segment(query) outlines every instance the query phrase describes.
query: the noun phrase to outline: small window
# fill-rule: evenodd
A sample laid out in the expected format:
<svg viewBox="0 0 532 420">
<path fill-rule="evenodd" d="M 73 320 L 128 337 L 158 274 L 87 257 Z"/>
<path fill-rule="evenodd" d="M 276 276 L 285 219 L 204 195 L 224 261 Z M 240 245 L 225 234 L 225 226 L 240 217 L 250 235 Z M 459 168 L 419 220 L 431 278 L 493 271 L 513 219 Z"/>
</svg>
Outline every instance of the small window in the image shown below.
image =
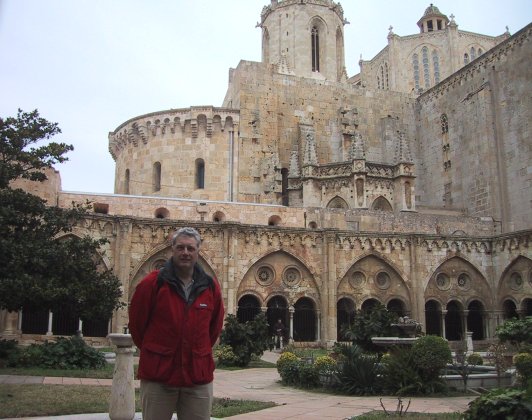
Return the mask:
<svg viewBox="0 0 532 420">
<path fill-rule="evenodd" d="M 155 210 L 155 217 L 161 219 L 165 219 L 169 217 L 169 210 L 165 208 L 159 208 Z"/>
<path fill-rule="evenodd" d="M 213 221 L 217 223 L 221 223 L 221 222 L 225 221 L 226 218 L 224 213 L 220 211 L 216 211 L 213 215 Z"/>
<path fill-rule="evenodd" d="M 125 172 L 124 187 L 124 194 L 130 194 L 130 170 L 128 169 L 127 168 Z"/>
<path fill-rule="evenodd" d="M 438 30 L 442 30 L 443 26 L 442 25 L 442 20 L 438 19 L 437 22 L 437 28 Z"/>
<path fill-rule="evenodd" d="M 109 210 L 109 204 L 105 203 L 93 203 L 93 210 L 95 213 L 104 214 L 108 214 Z"/>
<path fill-rule="evenodd" d="M 268 225 L 271 226 L 276 226 L 280 224 L 281 222 L 281 218 L 275 214 L 268 219 Z"/>
<path fill-rule="evenodd" d="M 203 160 L 204 159 L 197 159 L 196 162 L 196 168 L 195 187 L 198 189 L 204 189 L 205 187 L 205 164 Z"/>
<path fill-rule="evenodd" d="M 464 65 L 468 64 L 469 62 L 469 56 L 466 52 L 464 55 Z"/>
<path fill-rule="evenodd" d="M 433 22 L 429 20 L 428 22 L 427 20 L 427 24 L 428 32 L 432 32 L 434 30 L 433 27 Z"/>
<path fill-rule="evenodd" d="M 160 191 L 161 187 L 161 163 L 156 161 L 153 165 L 153 191 L 156 192 Z"/>
<path fill-rule="evenodd" d="M 319 52 L 319 33 L 318 28 L 314 26 L 311 31 L 311 43 L 312 65 L 312 71 L 314 72 L 318 72 L 320 71 Z"/>
<path fill-rule="evenodd" d="M 446 114 L 442 114 L 440 118 L 442 133 L 443 134 L 444 134 L 448 133 L 449 129 L 448 124 L 448 118 Z"/>
</svg>

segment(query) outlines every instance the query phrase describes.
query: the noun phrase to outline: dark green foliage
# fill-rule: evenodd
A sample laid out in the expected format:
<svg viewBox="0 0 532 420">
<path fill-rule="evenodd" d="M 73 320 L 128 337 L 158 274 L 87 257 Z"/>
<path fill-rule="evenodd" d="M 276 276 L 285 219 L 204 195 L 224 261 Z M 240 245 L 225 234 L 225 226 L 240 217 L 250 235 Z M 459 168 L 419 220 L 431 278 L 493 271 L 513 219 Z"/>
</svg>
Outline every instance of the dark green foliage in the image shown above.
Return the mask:
<svg viewBox="0 0 532 420">
<path fill-rule="evenodd" d="M 523 319 L 511 319 L 506 321 L 501 325 L 496 328 L 496 334 L 501 342 L 502 343 L 508 342 L 513 345 L 517 346 L 519 348 L 523 346 L 528 346 L 532 345 L 532 316 L 529 316 Z"/>
<path fill-rule="evenodd" d="M 471 365 L 476 365 L 478 366 L 483 365 L 483 360 L 479 353 L 471 353 L 467 358 L 467 363 Z"/>
<path fill-rule="evenodd" d="M 17 117 L 0 119 L 0 309 L 17 311 L 24 307 L 34 307 L 52 310 L 63 309 L 86 320 L 108 319 L 114 310 L 121 306 L 119 300 L 121 295 L 120 282 L 102 263 L 98 252 L 107 241 L 69 235 L 76 223 L 80 223 L 87 214 L 88 205 L 74 205 L 69 209 L 62 209 L 20 189 L 11 188 L 12 182 L 22 178 L 34 181 L 45 181 L 46 176 L 43 170 L 66 160 L 64 155 L 73 148 L 65 144 L 51 143 L 37 147 L 35 143 L 45 140 L 60 132 L 56 124 L 42 119 L 36 111 L 25 113 L 19 110 Z"/>
<path fill-rule="evenodd" d="M 525 391 L 513 389 L 496 389 L 485 394 L 470 402 L 468 410 L 464 414 L 466 420 L 527 420 L 532 418 L 532 401 L 530 397 L 526 395 Z"/>
<path fill-rule="evenodd" d="M 10 353 L 17 350 L 17 341 L 15 340 L 7 340 L 4 339 L 0 340 L 0 359 L 4 359 L 7 358 Z"/>
<path fill-rule="evenodd" d="M 363 353 L 362 349 L 355 345 L 350 346 L 343 346 L 342 353 L 342 358 L 343 362 L 339 368 L 339 373 L 337 374 L 338 390 L 343 393 L 351 395 L 373 395 L 379 393 L 382 389 L 380 376 L 378 376 L 379 370 L 379 359 L 377 355 Z"/>
<path fill-rule="evenodd" d="M 319 372 L 317 368 L 311 363 L 304 361 L 299 361 L 299 383 L 298 385 L 304 388 L 314 388 L 320 386 Z"/>
<path fill-rule="evenodd" d="M 427 384 L 438 378 L 441 372 L 452 359 L 451 351 L 446 340 L 441 337 L 429 335 L 417 339 L 412 347 L 412 352 L 420 375 L 423 381 Z"/>
<path fill-rule="evenodd" d="M 409 348 L 397 348 L 392 350 L 392 354 L 382 358 L 381 362 L 382 370 L 382 380 L 384 389 L 390 394 L 401 395 L 409 395 L 422 394 L 424 390 L 423 387 L 423 382 L 418 372 L 414 357 Z"/>
<path fill-rule="evenodd" d="M 264 314 L 260 313 L 251 321 L 240 323 L 235 315 L 229 314 L 226 318 L 225 325 L 220 338 L 220 344 L 230 346 L 235 356 L 235 366 L 244 367 L 248 365 L 253 355 L 261 357 L 265 350 L 273 348 L 273 342 L 269 334 L 267 321 Z"/>
<path fill-rule="evenodd" d="M 387 310 L 385 306 L 380 304 L 367 311 L 362 311 L 357 313 L 352 324 L 345 329 L 344 335 L 356 345 L 361 347 L 365 351 L 379 352 L 383 350 L 382 347 L 377 346 L 371 341 L 371 337 L 390 336 L 392 329 L 391 324 L 397 321 L 397 315 Z"/>
<path fill-rule="evenodd" d="M 514 356 L 514 363 L 520 379 L 521 383 L 524 388 L 531 387 L 532 385 L 532 353 L 519 353 Z"/>
<path fill-rule="evenodd" d="M 81 338 L 75 336 L 71 338 L 64 338 L 60 337 L 56 342 L 47 342 L 41 345 L 33 344 L 21 350 L 17 358 L 10 359 L 10 365 L 13 367 L 34 367 L 64 369 L 99 369 L 104 367 L 106 363 L 105 359 L 102 353 L 88 346 Z"/>
</svg>

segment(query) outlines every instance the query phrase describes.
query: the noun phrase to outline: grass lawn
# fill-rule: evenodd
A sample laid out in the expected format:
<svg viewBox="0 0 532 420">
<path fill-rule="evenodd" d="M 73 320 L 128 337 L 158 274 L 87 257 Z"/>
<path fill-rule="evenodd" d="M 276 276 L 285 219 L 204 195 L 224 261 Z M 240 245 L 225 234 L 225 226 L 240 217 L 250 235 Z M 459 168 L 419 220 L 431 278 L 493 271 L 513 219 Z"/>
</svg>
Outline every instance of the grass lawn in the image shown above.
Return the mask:
<svg viewBox="0 0 532 420">
<path fill-rule="evenodd" d="M 15 417 L 47 416 L 90 413 L 108 413 L 111 391 L 111 387 L 74 385 L 69 386 L 63 385 L 42 385 L 18 384 L 14 385 L 4 384 L 0 386 L 0 418 Z M 213 417 L 222 418 L 275 406 L 273 402 L 246 401 L 215 398 L 212 413 Z M 139 394 L 137 389 L 136 394 L 136 411 L 140 411 Z"/>
<path fill-rule="evenodd" d="M 374 411 L 369 413 L 354 417 L 351 418 L 351 420 L 392 420 L 405 419 L 428 420 L 459 420 L 463 418 L 463 414 L 459 413 L 404 413 L 400 415 L 390 411 L 387 415 L 384 411 Z"/>
<path fill-rule="evenodd" d="M 34 367 L 28 367 L 22 368 L 10 367 L 0 368 L 0 375 L 12 375 L 35 376 L 64 377 L 87 378 L 108 379 L 112 379 L 114 367 L 114 364 L 107 364 L 104 368 L 100 369 L 81 370 L 79 369 L 58 369 Z M 135 371 L 136 373 L 137 366 L 135 366 Z"/>
</svg>

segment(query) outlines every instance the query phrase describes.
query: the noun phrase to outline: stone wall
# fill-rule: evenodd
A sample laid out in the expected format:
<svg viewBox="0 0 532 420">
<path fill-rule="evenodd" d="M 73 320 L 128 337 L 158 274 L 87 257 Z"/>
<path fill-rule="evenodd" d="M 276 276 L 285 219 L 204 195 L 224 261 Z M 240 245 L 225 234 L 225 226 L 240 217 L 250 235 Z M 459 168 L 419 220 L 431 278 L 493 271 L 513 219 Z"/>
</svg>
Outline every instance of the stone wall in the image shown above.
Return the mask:
<svg viewBox="0 0 532 420">
<path fill-rule="evenodd" d="M 522 93 L 530 90 L 530 75 L 528 59 L 532 52 L 532 44 L 530 40 L 531 24 L 512 38 L 486 54 L 419 98 L 418 156 L 422 164 L 418 165 L 417 191 L 420 203 L 433 206 L 466 208 L 470 214 L 476 216 L 489 216 L 501 221 L 504 231 L 530 228 L 531 220 L 532 173 L 530 164 L 532 160 L 529 125 L 522 122 L 531 120 L 532 105 L 530 96 Z M 448 133 L 442 133 L 441 117 L 444 113 L 448 119 Z M 447 143 L 448 150 L 443 149 Z"/>
</svg>

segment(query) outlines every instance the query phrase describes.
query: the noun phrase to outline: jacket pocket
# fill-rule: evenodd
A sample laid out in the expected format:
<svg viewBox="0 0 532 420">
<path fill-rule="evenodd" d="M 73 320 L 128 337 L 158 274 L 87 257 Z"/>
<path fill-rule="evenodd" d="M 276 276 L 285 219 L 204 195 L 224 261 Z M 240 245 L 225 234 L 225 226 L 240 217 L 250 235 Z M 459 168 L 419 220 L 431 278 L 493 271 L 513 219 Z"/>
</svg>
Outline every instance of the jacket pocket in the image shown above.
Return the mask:
<svg viewBox="0 0 532 420">
<path fill-rule="evenodd" d="M 141 354 L 139 364 L 138 378 L 152 380 L 159 382 L 164 382 L 170 378 L 174 365 L 173 361 L 175 353 L 174 349 L 161 346 L 154 343 L 147 343 L 141 350 Z"/>
<path fill-rule="evenodd" d="M 198 384 L 203 384 L 212 382 L 213 379 L 214 363 L 212 355 L 212 350 L 209 348 L 204 348 L 202 349 L 194 350 L 192 353 L 192 378 L 193 383 Z"/>
</svg>

